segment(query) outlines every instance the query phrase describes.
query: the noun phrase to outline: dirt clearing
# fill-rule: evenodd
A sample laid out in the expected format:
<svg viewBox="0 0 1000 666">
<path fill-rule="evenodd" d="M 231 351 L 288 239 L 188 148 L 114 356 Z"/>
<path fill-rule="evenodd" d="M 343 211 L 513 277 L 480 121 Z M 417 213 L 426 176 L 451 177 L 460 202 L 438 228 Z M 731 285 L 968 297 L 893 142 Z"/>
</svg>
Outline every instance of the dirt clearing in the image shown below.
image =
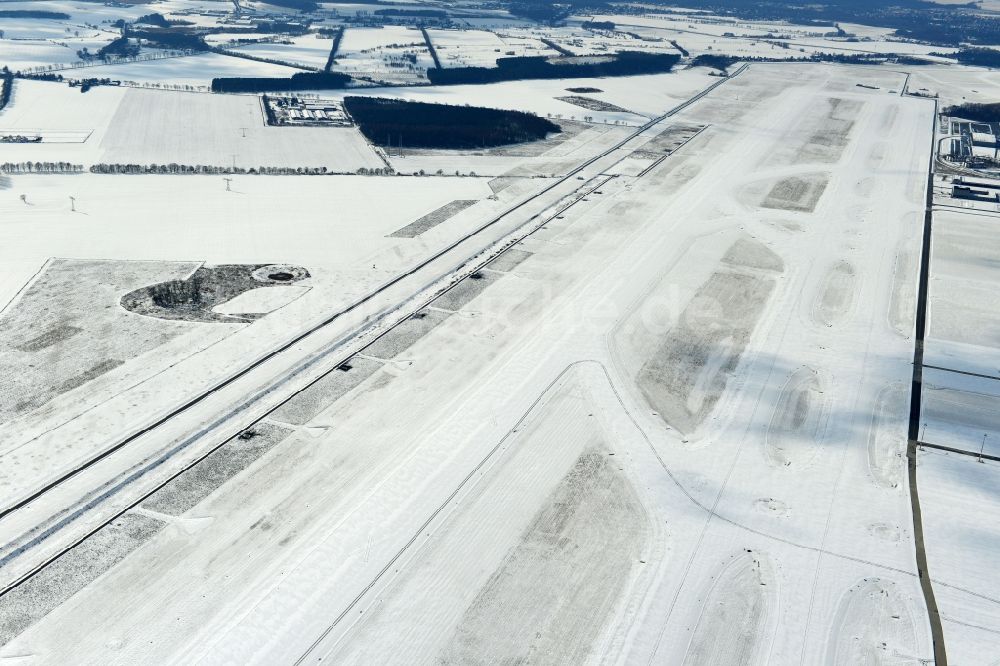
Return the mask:
<svg viewBox="0 0 1000 666">
<path fill-rule="evenodd" d="M 502 564 L 466 611 L 442 659 L 442 663 L 484 663 L 495 660 L 505 663 L 583 663 L 589 655 L 589 643 L 583 638 L 597 636 L 640 553 L 635 538 L 641 531 L 640 509 L 631 488 L 610 464 L 607 452 L 590 450 L 581 455 Z"/>
<path fill-rule="evenodd" d="M 792 176 L 778 181 L 770 190 L 761 203 L 762 207 L 781 210 L 810 213 L 814 211 L 828 184 L 828 176 L 824 174 L 812 174 L 801 176 Z"/>
<path fill-rule="evenodd" d="M 681 315 L 679 324 L 667 334 L 641 368 L 637 380 L 640 389 L 650 404 L 668 424 L 685 433 L 692 432 L 713 409 L 738 365 L 742 353 L 775 285 L 775 280 L 746 272 L 719 270 L 703 285 Z"/>
</svg>

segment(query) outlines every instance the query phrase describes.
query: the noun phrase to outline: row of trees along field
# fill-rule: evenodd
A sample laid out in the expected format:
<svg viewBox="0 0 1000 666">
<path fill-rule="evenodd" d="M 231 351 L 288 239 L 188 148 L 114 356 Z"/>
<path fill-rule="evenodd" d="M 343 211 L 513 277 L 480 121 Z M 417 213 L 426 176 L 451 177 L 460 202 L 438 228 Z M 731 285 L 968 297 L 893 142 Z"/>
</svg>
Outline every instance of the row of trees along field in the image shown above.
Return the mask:
<svg viewBox="0 0 1000 666">
<path fill-rule="evenodd" d="M 242 93 L 265 92 L 286 92 L 312 90 L 319 90 L 344 88 L 352 78 L 346 74 L 326 72 L 301 72 L 286 78 L 282 77 L 235 77 L 213 78 L 211 88 L 213 92 Z"/>
</svg>

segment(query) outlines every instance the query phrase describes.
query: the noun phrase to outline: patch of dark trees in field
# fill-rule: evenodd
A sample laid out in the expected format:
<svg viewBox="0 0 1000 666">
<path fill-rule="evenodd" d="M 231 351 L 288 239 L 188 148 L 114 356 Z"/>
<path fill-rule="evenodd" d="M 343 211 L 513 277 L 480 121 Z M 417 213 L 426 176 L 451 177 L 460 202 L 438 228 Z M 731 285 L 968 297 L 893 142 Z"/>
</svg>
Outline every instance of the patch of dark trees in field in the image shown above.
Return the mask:
<svg viewBox="0 0 1000 666">
<path fill-rule="evenodd" d="M 600 30 L 609 31 L 614 31 L 616 28 L 616 23 L 609 21 L 588 21 L 581 24 L 582 28 L 594 31 Z"/>
<path fill-rule="evenodd" d="M 271 34 L 279 34 L 293 36 L 300 36 L 308 33 L 310 28 L 306 25 L 274 20 L 260 20 L 255 23 L 253 27 L 248 32 Z M 213 31 L 230 33 L 236 31 L 228 26 L 224 26 Z"/>
<path fill-rule="evenodd" d="M 592 87 L 571 87 L 565 89 L 569 92 L 578 93 L 600 93 L 604 91 L 598 88 Z"/>
<path fill-rule="evenodd" d="M 138 55 L 140 48 L 137 44 L 132 43 L 127 37 L 121 36 L 99 49 L 93 57 L 104 59 L 115 57 L 132 57 Z M 77 54 L 83 58 L 85 52 L 81 51 Z"/>
<path fill-rule="evenodd" d="M 61 20 L 69 20 L 71 16 L 63 12 L 39 10 L 0 10 L 0 18 L 44 19 Z"/>
<path fill-rule="evenodd" d="M 674 48 L 675 48 L 681 53 L 683 57 L 689 57 L 690 53 L 684 48 L 675 40 L 670 40 L 670 42 Z"/>
<path fill-rule="evenodd" d="M 238 315 L 226 315 L 213 312 L 213 308 L 229 301 L 241 294 L 256 288 L 282 286 L 310 277 L 306 268 L 275 266 L 273 271 L 268 271 L 269 264 L 232 264 L 198 268 L 192 275 L 185 279 L 162 282 L 132 291 L 121 298 L 121 306 L 130 312 L 170 320 L 213 323 L 248 322 L 261 317 L 262 313 L 242 313 Z"/>
<path fill-rule="evenodd" d="M 216 78 L 212 80 L 212 92 L 236 93 L 283 92 L 314 90 L 337 89 L 346 87 L 351 80 L 350 76 L 341 73 L 327 72 L 301 72 L 288 77 L 232 77 Z"/>
<path fill-rule="evenodd" d="M 944 115 L 951 116 L 978 122 L 989 123 L 1000 122 L 1000 103 L 966 103 L 960 105 L 945 107 L 942 112 Z"/>
<path fill-rule="evenodd" d="M 69 84 L 71 88 L 78 84 L 81 93 L 86 93 L 92 88 L 98 86 L 120 86 L 120 81 L 107 78 L 87 78 L 76 81 L 71 80 Z"/>
<path fill-rule="evenodd" d="M 691 60 L 691 66 L 702 66 L 717 69 L 725 72 L 731 65 L 740 60 L 739 58 L 732 56 L 712 54 L 700 54 Z"/>
<path fill-rule="evenodd" d="M 432 84 L 481 84 L 515 80 L 536 79 L 583 78 L 621 76 L 669 72 L 681 57 L 675 54 L 660 54 L 626 51 L 607 57 L 548 58 L 541 56 L 499 58 L 495 68 L 479 67 L 431 68 L 426 72 Z"/>
<path fill-rule="evenodd" d="M 550 133 L 560 132 L 562 128 L 546 119 L 524 112 L 477 107 L 448 105 L 380 98 L 348 96 L 343 101 L 345 109 L 370 141 L 381 146 L 391 145 L 418 148 L 466 149 L 500 146 L 543 139 Z"/>
<path fill-rule="evenodd" d="M 161 14 L 155 12 L 150 14 L 141 16 L 135 19 L 133 23 L 140 24 L 145 24 L 165 28 L 170 27 L 170 24 L 165 17 Z"/>
</svg>

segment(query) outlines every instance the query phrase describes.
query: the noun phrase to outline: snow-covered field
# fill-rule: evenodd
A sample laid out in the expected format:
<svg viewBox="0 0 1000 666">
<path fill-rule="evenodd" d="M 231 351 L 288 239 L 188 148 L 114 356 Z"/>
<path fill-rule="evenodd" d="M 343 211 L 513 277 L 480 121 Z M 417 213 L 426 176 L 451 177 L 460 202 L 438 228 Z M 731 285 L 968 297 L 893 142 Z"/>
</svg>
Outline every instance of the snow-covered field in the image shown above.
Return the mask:
<svg viewBox="0 0 1000 666">
<path fill-rule="evenodd" d="M 680 103 L 718 79 L 712 78 L 705 69 L 688 69 L 662 74 L 592 79 L 521 80 L 482 85 L 468 85 L 380 88 L 370 91 L 323 91 L 319 96 L 340 98 L 350 94 L 368 94 L 384 97 L 394 97 L 417 101 L 456 104 L 467 103 L 473 105 L 529 111 L 538 115 L 580 120 L 588 116 L 598 123 L 639 125 Z M 588 97 L 623 108 L 630 112 L 589 110 L 558 99 L 576 94 L 569 89 L 579 87 L 595 87 L 601 92 L 585 93 Z"/>
<path fill-rule="evenodd" d="M 518 56 L 556 56 L 557 52 L 536 38 L 518 35 L 512 31 L 504 31 L 504 36 L 493 31 L 460 29 L 455 30 L 432 29 L 428 31 L 443 67 L 475 66 L 482 67 L 493 67 L 498 58 Z"/>
<path fill-rule="evenodd" d="M 920 458 L 919 481 L 924 526 L 927 537 L 928 562 L 935 584 L 935 594 L 941 616 L 950 664 L 994 664 L 1000 651 L 1000 586 L 996 578 L 987 569 L 1000 551 L 1000 532 L 994 519 L 1000 512 L 1000 495 L 996 492 L 1000 479 L 1000 463 L 991 461 L 979 462 L 976 458 L 925 449 Z"/>
<path fill-rule="evenodd" d="M 924 367 L 913 373 L 934 102 L 902 93 L 938 94 L 942 103 L 996 100 L 1000 79 L 988 70 L 948 65 L 736 64 L 726 77 L 683 65 L 665 75 L 426 86 L 432 54 L 414 26 L 362 27 L 349 23 L 333 68 L 379 85 L 359 94 L 527 111 L 564 125 L 543 141 L 479 150 L 374 149 L 354 127 L 268 127 L 258 95 L 214 95 L 206 87 L 218 76 L 290 76 L 301 69 L 213 53 L 59 71 L 68 78 L 105 77 L 133 84 L 89 89 L 20 78 L 0 119 L 0 135 L 43 135 L 42 143 L 0 143 L 0 162 L 25 170 L 40 162 L 82 166 L 82 173 L 0 174 L 0 583 L 0 662 L 41 664 L 227 663 L 908 664 L 932 663 L 935 626 L 921 583 L 933 587 L 952 664 L 993 664 L 1000 642 L 1000 590 L 988 567 L 1000 552 L 997 523 L 1000 444 L 999 206 L 953 201 L 942 173 L 934 178 Z M 431 5 L 453 13 L 452 27 L 428 29 L 443 66 L 491 66 L 499 57 L 645 50 L 764 58 L 859 52 L 925 55 L 951 49 L 896 41 L 887 29 L 840 24 L 860 42 L 833 36 L 831 27 L 738 20 L 696 11 L 572 16 L 565 26 L 541 26 L 471 1 Z M 298 20 L 295 11 L 256 1 L 175 0 L 127 5 L 60 0 L 43 4 L 72 18 L 0 20 L 0 65 L 56 68 L 118 36 L 110 22 L 154 12 L 216 31 L 209 39 L 256 56 L 321 70 L 333 43 L 314 32 L 394 5 L 330 2 L 302 37 L 240 31 L 259 19 Z M 343 175 L 134 175 L 89 173 L 97 163 L 326 169 Z M 917 421 L 910 422 L 913 379 L 922 401 Z M 359 90 L 304 92 L 335 100 Z M 583 28 L 590 20 L 615 22 L 615 30 Z"/>
<path fill-rule="evenodd" d="M 248 45 L 239 47 L 239 51 L 258 57 L 269 58 L 277 61 L 294 63 L 321 70 L 325 67 L 332 47 L 332 39 L 318 34 L 309 34 L 292 38 L 282 38 L 280 42 Z"/>
<path fill-rule="evenodd" d="M 220 77 L 288 77 L 302 70 L 294 68 L 214 53 L 200 53 L 174 58 L 96 66 L 65 72 L 64 76 L 75 79 L 90 78 L 109 78 L 142 86 L 207 90 L 213 78 Z"/>
<path fill-rule="evenodd" d="M 356 128 L 266 127 L 259 97 L 252 95 L 211 95 L 202 93 L 98 86 L 84 93 L 60 83 L 16 80 L 14 102 L 0 114 L 0 130 L 14 134 L 75 132 L 86 139 L 78 143 L 11 144 L 4 149 L 2 162 L 65 161 L 86 166 L 100 162 L 118 164 L 170 164 L 256 167 L 325 167 L 332 172 L 345 172 L 384 167 L 383 161 Z"/>
<path fill-rule="evenodd" d="M 988 103 L 995 102 L 1000 96 L 1000 72 L 983 68 L 958 66 L 948 67 L 923 67 L 914 69 L 910 77 L 909 90 L 937 94 L 943 106 L 962 104 L 967 102 Z"/>
<path fill-rule="evenodd" d="M 434 64 L 421 32 L 417 29 L 399 26 L 385 26 L 380 28 L 347 28 L 340 45 L 333 71 L 338 71 L 380 82 L 388 82 L 409 85 L 426 82 L 425 70 Z"/>
<path fill-rule="evenodd" d="M 882 656 L 913 660 L 930 656 L 930 635 L 915 570 L 904 452 L 912 337 L 890 324 L 894 293 L 915 278 L 915 265 L 897 276 L 894 256 L 917 251 L 932 104 L 886 93 L 902 85 L 900 74 L 837 66 L 755 66 L 587 169 L 565 186 L 595 189 L 492 267 L 350 364 L 359 381 L 317 387 L 305 419 L 274 413 L 257 447 L 230 473 L 222 457 L 131 517 L 138 549 L 95 581 L 74 573 L 82 588 L 6 645 L 4 654 L 34 653 L 53 663 L 87 650 L 112 660 L 271 662 L 290 658 L 360 663 L 501 659 L 691 663 L 729 663 L 735 653 L 750 663 L 879 663 Z M 213 224 L 159 243 L 123 213 L 121 224 L 156 255 L 199 254 L 208 261 L 245 261 L 261 256 L 318 268 L 339 264 L 314 237 L 328 219 L 306 212 L 324 198 L 341 210 L 359 210 L 336 194 L 275 198 L 275 190 L 227 194 L 215 179 L 175 180 L 205 189 L 186 193 L 185 200 L 218 200 Z M 599 175 L 679 120 L 710 127 L 642 177 Z M 56 227 L 71 221 L 58 192 L 47 186 L 35 194 Z M 171 179 L 139 179 L 134 201 L 145 211 L 158 211 L 153 193 Z M 430 231 L 442 239 L 487 212 L 477 205 Z M 332 274 L 279 312 L 315 305 L 336 282 Z M 354 251 L 371 242 L 337 237 L 367 225 L 361 219 L 327 231 L 338 248 Z M 406 179 L 435 189 L 438 201 L 483 197 L 438 186 L 440 179 Z M 426 241 L 389 238 L 380 258 Z M 112 205 L 124 209 L 119 196 L 107 196 L 87 209 L 93 219 Z M 287 221 L 312 218 L 313 231 L 286 235 Z M 382 236 L 403 225 L 368 212 Z M 269 228 L 259 205 L 268 205 L 283 223 Z M 348 190 L 382 180 L 344 178 Z M 802 173 L 821 185 L 801 188 L 793 180 Z M 879 75 L 880 91 L 854 87 Z M 663 355 L 679 354 L 677 367 L 662 367 Z M 354 255 L 356 268 L 384 259 Z M 448 183 L 484 187 L 483 181 L 456 178 Z M 49 609 L 36 595 L 27 612 Z M 114 601 L 130 599 L 127 614 Z"/>
</svg>

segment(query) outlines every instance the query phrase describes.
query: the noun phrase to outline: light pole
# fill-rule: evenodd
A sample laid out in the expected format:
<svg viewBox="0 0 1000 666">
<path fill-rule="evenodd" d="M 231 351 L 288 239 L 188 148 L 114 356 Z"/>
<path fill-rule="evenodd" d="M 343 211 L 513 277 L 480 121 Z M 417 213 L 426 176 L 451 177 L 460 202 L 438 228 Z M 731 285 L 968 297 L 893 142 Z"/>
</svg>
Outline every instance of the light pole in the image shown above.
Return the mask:
<svg viewBox="0 0 1000 666">
<path fill-rule="evenodd" d="M 75 212 L 75 197 L 71 196 L 69 197 L 71 204 L 71 212 Z"/>
<path fill-rule="evenodd" d="M 983 463 L 983 455 L 986 442 L 989 433 L 984 433 L 981 449 L 979 455 L 978 462 Z"/>
<path fill-rule="evenodd" d="M 228 177 L 223 177 L 226 182 L 226 190 L 227 192 L 231 191 L 231 184 L 232 178 Z"/>
</svg>

